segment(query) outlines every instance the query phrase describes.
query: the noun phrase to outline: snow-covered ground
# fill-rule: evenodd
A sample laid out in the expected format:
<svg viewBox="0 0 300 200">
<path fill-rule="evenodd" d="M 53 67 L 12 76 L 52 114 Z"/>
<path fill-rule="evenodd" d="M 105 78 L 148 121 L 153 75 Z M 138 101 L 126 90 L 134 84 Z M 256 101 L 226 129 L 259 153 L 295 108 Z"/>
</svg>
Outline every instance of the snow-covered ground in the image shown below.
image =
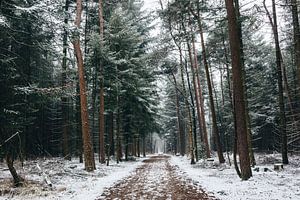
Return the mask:
<svg viewBox="0 0 300 200">
<path fill-rule="evenodd" d="M 97 164 L 97 170 L 91 173 L 85 172 L 83 164 L 81 164 L 76 160 L 70 161 L 66 161 L 60 158 L 31 160 L 26 162 L 22 168 L 19 163 L 16 163 L 16 167 L 20 173 L 26 180 L 26 186 L 21 188 L 11 188 L 11 177 L 4 163 L 0 163 L 0 200 L 9 199 L 23 200 L 24 199 L 32 199 L 36 200 L 41 199 L 51 200 L 55 199 L 66 200 L 73 199 L 77 200 L 86 199 L 98 199 L 104 191 L 127 177 L 136 173 L 135 169 L 143 165 L 142 159 L 137 161 L 116 163 L 112 161 L 110 166 Z M 280 161 L 280 154 L 260 154 L 255 157 L 258 164 L 253 171 L 253 177 L 247 181 L 243 181 L 237 176 L 233 166 L 227 164 L 219 165 L 216 158 L 214 162 L 201 160 L 196 165 L 191 165 L 187 157 L 173 156 L 170 162 L 172 166 L 178 167 L 178 176 L 186 177 L 193 180 L 194 184 L 199 185 L 211 196 L 214 196 L 222 200 L 300 200 L 300 156 L 289 156 L 290 164 L 285 166 L 283 170 L 279 171 L 274 171 L 272 166 Z M 158 170 L 151 170 L 151 173 L 146 174 L 147 178 L 165 176 Z M 51 188 L 44 183 L 42 171 L 46 174 L 54 185 Z M 150 174 L 154 171 L 158 171 L 157 174 Z M 38 168 L 37 165 L 41 167 L 41 172 Z M 149 188 L 143 188 L 143 190 L 149 190 Z"/>
<path fill-rule="evenodd" d="M 35 199 L 33 200 L 42 199 L 61 199 L 66 200 L 70 199 L 74 200 L 95 199 L 101 195 L 105 188 L 111 186 L 116 182 L 130 175 L 136 168 L 142 164 L 141 159 L 136 161 L 116 163 L 112 160 L 109 166 L 97 164 L 97 168 L 94 172 L 90 173 L 84 171 L 84 165 L 78 162 L 78 160 L 68 161 L 58 158 L 51 159 L 41 159 L 25 162 L 22 168 L 19 163 L 16 163 L 16 167 L 20 173 L 26 180 L 26 186 L 21 188 L 11 188 L 11 181 L 9 172 L 4 164 L 5 163 L 0 163 L 0 200 L 9 199 L 23 200 L 24 199 Z M 41 169 L 49 178 L 53 185 L 51 188 L 44 182 L 42 172 L 38 169 L 37 165 L 39 165 Z"/>
<path fill-rule="evenodd" d="M 289 200 L 287 199 L 296 200 L 300 200 L 300 156 L 290 156 L 290 165 L 284 166 L 284 169 L 278 172 L 273 170 L 273 165 L 280 160 L 280 155 L 276 154 L 268 155 L 263 155 L 261 154 L 256 157 L 258 165 L 253 169 L 258 168 L 258 172 L 253 170 L 253 177 L 246 181 L 241 181 L 237 175 L 233 166 L 230 167 L 228 164 L 218 165 L 217 162 L 205 161 L 200 161 L 195 165 L 190 165 L 187 157 L 172 157 L 171 162 L 173 165 L 177 165 L 185 175 L 197 182 L 207 192 L 222 200 Z M 265 168 L 268 168 L 267 172 L 263 172 Z"/>
</svg>

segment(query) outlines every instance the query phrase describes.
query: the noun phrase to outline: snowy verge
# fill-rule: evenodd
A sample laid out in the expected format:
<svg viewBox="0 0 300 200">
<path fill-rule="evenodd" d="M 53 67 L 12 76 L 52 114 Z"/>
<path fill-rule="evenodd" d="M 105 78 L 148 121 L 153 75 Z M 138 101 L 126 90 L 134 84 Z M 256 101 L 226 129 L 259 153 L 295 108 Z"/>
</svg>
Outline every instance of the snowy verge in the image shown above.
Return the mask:
<svg viewBox="0 0 300 200">
<path fill-rule="evenodd" d="M 276 161 L 280 155 L 265 155 L 261 156 L 258 156 L 257 160 L 258 164 L 254 169 L 259 170 L 259 171 L 252 170 L 253 176 L 247 181 L 242 181 L 237 175 L 233 166 L 230 166 L 226 164 L 222 165 L 217 165 L 216 162 L 212 162 L 201 160 L 196 165 L 191 165 L 187 157 L 180 157 L 173 156 L 171 160 L 171 164 L 178 166 L 181 171 L 183 171 L 186 176 L 192 179 L 202 186 L 203 189 L 210 194 L 222 200 L 277 200 L 290 199 L 295 200 L 300 199 L 300 162 L 299 156 L 290 157 L 290 165 L 284 166 L 283 170 L 278 172 L 273 170 L 273 163 L 265 162 L 266 160 L 271 162 Z M 264 169 L 268 169 L 266 173 Z M 213 159 L 217 161 L 217 158 Z"/>
<path fill-rule="evenodd" d="M 32 199 L 36 200 L 41 199 L 51 199 L 70 200 L 95 199 L 99 197 L 106 188 L 111 186 L 118 181 L 130 175 L 138 166 L 142 165 L 142 159 L 138 159 L 137 161 L 121 162 L 118 164 L 112 161 L 109 166 L 97 164 L 97 169 L 93 172 L 89 173 L 84 170 L 84 165 L 76 161 L 66 161 L 60 158 L 55 158 L 51 159 L 42 159 L 25 162 L 23 167 L 16 165 L 16 167 L 22 176 L 27 180 L 25 187 L 19 188 L 11 188 L 11 178 L 9 172 L 4 164 L 0 162 L 0 189 L 1 187 L 0 196 L 0 200 L 9 199 L 14 199 L 18 200 L 25 199 Z M 39 165 L 45 174 L 47 174 L 53 184 L 53 187 L 49 187 L 43 183 L 43 178 L 37 167 L 37 163 Z"/>
</svg>

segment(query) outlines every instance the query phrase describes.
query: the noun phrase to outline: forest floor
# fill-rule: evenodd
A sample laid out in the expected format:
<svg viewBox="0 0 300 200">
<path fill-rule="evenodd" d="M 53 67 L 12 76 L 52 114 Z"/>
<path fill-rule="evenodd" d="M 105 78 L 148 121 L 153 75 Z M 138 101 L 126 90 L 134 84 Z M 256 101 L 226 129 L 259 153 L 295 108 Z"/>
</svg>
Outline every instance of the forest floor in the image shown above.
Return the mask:
<svg viewBox="0 0 300 200">
<path fill-rule="evenodd" d="M 139 166 L 143 164 L 142 161 L 146 158 L 138 158 L 134 161 L 130 161 L 117 163 L 115 161 L 111 161 L 109 167 L 104 164 L 99 164 L 96 159 L 96 170 L 93 172 L 86 172 L 84 169 L 84 163 L 79 163 L 79 159 L 72 159 L 72 161 L 65 160 L 62 158 L 41 158 L 25 161 L 22 166 L 19 161 L 15 161 L 15 166 L 18 172 L 25 180 L 25 185 L 22 187 L 16 188 L 12 186 L 12 179 L 5 163 L 0 163 L 0 200 L 14 199 L 15 200 L 25 200 L 29 199 L 34 200 L 94 200 L 102 194 L 105 188 L 109 187 L 129 175 Z M 45 175 L 52 182 L 52 186 L 47 185 L 44 179 Z"/>
<path fill-rule="evenodd" d="M 229 165 L 227 158 L 225 163 L 220 165 L 217 158 L 214 156 L 210 161 L 201 159 L 195 165 L 191 165 L 188 157 L 174 156 L 170 159 L 171 164 L 177 166 L 182 171 L 184 176 L 192 179 L 202 186 L 203 189 L 213 194 L 216 198 L 224 200 L 300 200 L 300 155 L 289 155 L 289 165 L 284 165 L 282 169 L 278 171 L 274 170 L 274 163 L 281 163 L 281 154 L 275 153 L 270 154 L 262 153 L 256 153 L 255 156 L 256 162 L 256 166 L 252 168 L 252 172 L 253 176 L 247 181 L 243 181 L 238 177 L 233 165 Z M 232 162 L 232 153 L 230 156 Z"/>
<path fill-rule="evenodd" d="M 171 157 L 164 155 L 156 155 L 158 156 L 153 156 L 148 159 L 143 161 L 144 164 L 137 168 L 135 173 L 128 177 L 111 187 L 105 190 L 101 197 L 98 199 L 105 199 L 110 200 L 121 199 L 136 200 L 143 199 L 159 200 L 164 199 L 175 200 L 201 200 L 216 199 L 207 194 L 197 183 L 183 176 L 178 173 L 179 169 L 175 165 L 171 165 L 169 161 Z"/>
<path fill-rule="evenodd" d="M 282 170 L 276 172 L 273 168 L 275 163 L 281 162 L 281 154 L 268 154 L 260 153 L 255 155 L 257 164 L 252 170 L 253 176 L 247 181 L 241 181 L 235 172 L 234 167 L 229 165 L 228 161 L 224 164 L 219 164 L 215 156 L 210 160 L 199 160 L 195 165 L 191 165 L 188 157 L 164 155 L 152 155 L 145 158 L 137 158 L 137 160 L 117 163 L 112 160 L 109 166 L 97 163 L 97 169 L 91 173 L 84 171 L 84 165 L 77 160 L 67 161 L 61 158 L 43 158 L 25 161 L 22 167 L 21 163 L 16 161 L 15 166 L 20 175 L 25 178 L 26 182 L 24 187 L 16 188 L 12 187 L 12 183 L 11 176 L 5 164 L 0 162 L 0 200 L 5 200 L 9 199 L 20 200 L 30 199 L 37 200 L 79 200 L 86 199 L 90 200 L 111 199 L 208 199 L 235 200 L 296 200 L 300 199 L 300 155 L 289 156 L 290 164 L 284 166 Z M 52 183 L 52 187 L 46 184 L 44 179 L 45 175 Z"/>
</svg>

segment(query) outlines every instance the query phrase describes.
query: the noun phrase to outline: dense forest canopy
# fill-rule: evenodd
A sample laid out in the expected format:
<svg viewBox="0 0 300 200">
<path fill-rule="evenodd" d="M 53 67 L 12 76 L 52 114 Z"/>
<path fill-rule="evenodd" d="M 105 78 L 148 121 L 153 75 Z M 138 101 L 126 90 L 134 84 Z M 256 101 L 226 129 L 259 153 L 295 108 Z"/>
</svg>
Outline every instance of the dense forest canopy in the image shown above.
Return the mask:
<svg viewBox="0 0 300 200">
<path fill-rule="evenodd" d="M 296 0 L 265 0 L 257 2 L 232 0 L 219 1 L 189 0 L 158 0 L 156 13 L 145 11 L 143 0 L 102 1 L 60 0 L 1 0 L 0 8 L 0 160 L 5 159 L 17 185 L 21 182 L 13 167 L 14 160 L 18 159 L 22 161 L 31 158 L 61 156 L 69 160 L 75 157 L 84 158 L 86 170 L 91 171 L 95 169 L 95 152 L 101 163 L 109 162 L 110 158 L 114 158 L 117 162 L 156 151 L 158 138 L 164 141 L 164 152 L 190 156 L 192 165 L 201 158 L 209 158 L 216 152 L 220 163 L 225 162 L 230 151 L 234 153 L 234 163 L 238 173 L 242 179 L 248 179 L 251 175 L 250 165 L 255 165 L 254 153 L 261 151 L 268 152 L 277 151 L 282 153 L 282 162 L 288 164 L 287 152 L 298 153 L 300 149 L 299 122 L 300 46 L 300 35 L 298 14 L 299 4 Z M 155 30 L 158 34 L 150 34 Z M 239 160 L 235 157 L 239 153 Z"/>
</svg>

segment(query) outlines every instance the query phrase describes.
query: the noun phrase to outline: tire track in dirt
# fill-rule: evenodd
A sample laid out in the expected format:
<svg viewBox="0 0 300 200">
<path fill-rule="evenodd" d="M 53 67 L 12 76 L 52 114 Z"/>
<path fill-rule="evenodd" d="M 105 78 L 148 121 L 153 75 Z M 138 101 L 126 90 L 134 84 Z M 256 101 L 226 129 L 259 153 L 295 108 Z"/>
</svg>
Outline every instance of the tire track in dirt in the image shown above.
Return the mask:
<svg viewBox="0 0 300 200">
<path fill-rule="evenodd" d="M 210 196 L 198 185 L 193 183 L 193 181 L 184 177 L 178 173 L 176 166 L 172 166 L 169 162 L 170 156 L 160 155 L 158 156 L 153 156 L 148 159 L 143 161 L 144 163 L 143 165 L 136 169 L 135 173 L 122 180 L 118 183 L 111 187 L 105 190 L 101 196 L 97 199 L 118 200 L 139 200 L 141 199 L 150 200 L 212 200 L 216 198 Z"/>
</svg>

